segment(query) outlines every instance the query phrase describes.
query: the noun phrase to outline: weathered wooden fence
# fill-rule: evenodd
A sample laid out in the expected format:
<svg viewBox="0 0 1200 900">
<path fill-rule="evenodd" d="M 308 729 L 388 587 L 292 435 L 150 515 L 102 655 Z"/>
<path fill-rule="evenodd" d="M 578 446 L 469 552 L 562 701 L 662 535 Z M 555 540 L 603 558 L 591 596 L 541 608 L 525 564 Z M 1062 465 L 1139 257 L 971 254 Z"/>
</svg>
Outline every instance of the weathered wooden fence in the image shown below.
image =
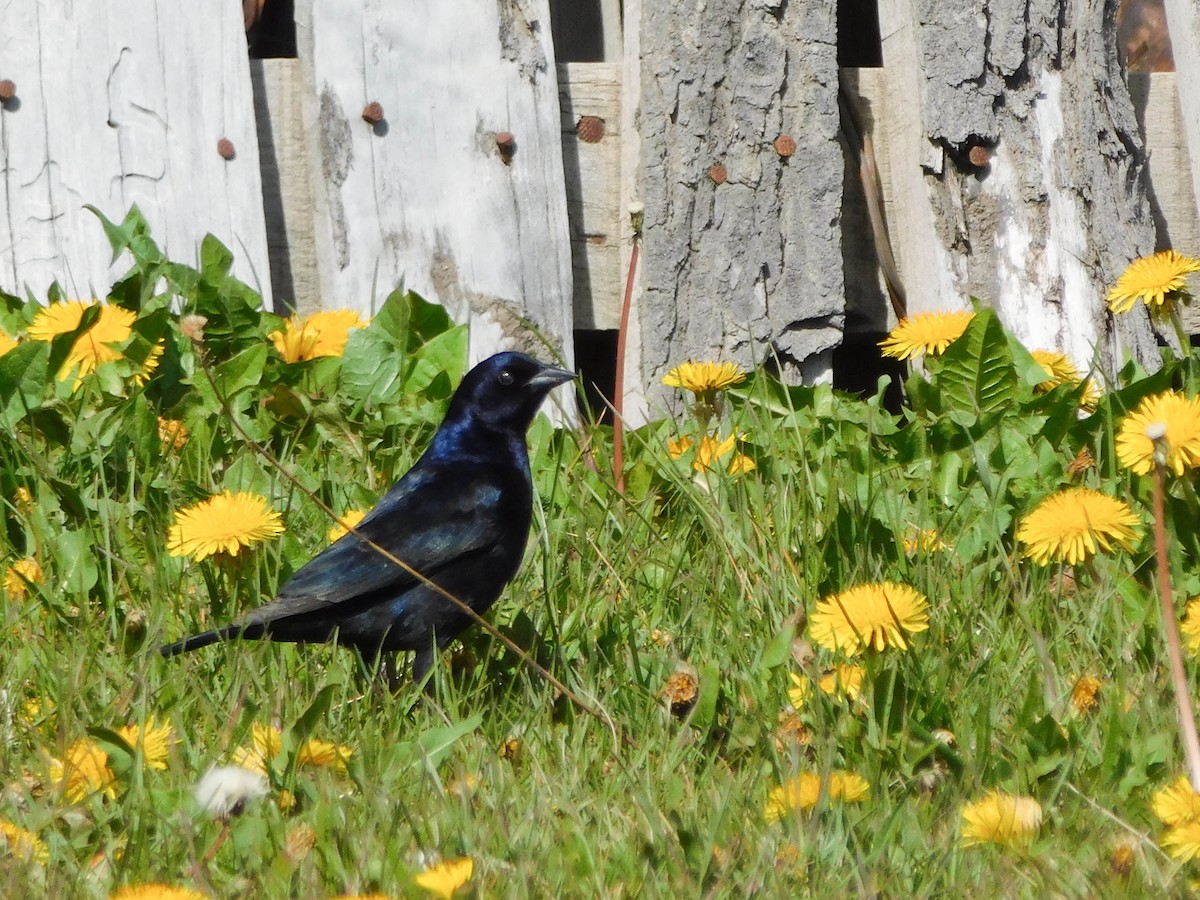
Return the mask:
<svg viewBox="0 0 1200 900">
<path fill-rule="evenodd" d="M 1165 245 L 1200 251 L 1195 178 L 1200 111 L 1172 72 L 1124 78 L 1116 64 L 1110 1 L 1036 0 L 1035 16 L 996 2 L 988 15 L 948 1 L 880 0 L 881 68 L 839 68 L 833 6 L 710 0 L 702 12 L 682 10 L 673 0 L 470 0 L 453 6 L 408 0 L 294 0 L 295 58 L 249 59 L 242 12 L 233 3 L 92 0 L 89 4 L 11 0 L 0 8 L 0 82 L 10 82 L 0 119 L 0 288 L 42 295 L 53 280 L 74 295 L 102 294 L 120 269 L 84 203 L 117 218 L 136 202 L 171 255 L 188 259 L 208 231 L 235 250 L 238 274 L 278 308 L 352 307 L 367 312 L 401 282 L 471 323 L 473 357 L 507 345 L 573 357 L 575 334 L 616 329 L 631 250 L 630 204 L 645 205 L 642 267 L 635 277 L 625 413 L 637 422 L 664 398 L 658 382 L 667 367 L 690 355 L 778 362 L 787 378 L 828 379 L 832 351 L 849 332 L 883 330 L 893 315 L 879 258 L 890 255 L 912 311 L 961 304 L 969 292 L 990 300 L 1025 339 L 1069 349 L 1085 366 L 1093 355 L 1146 354 L 1152 340 L 1144 317 L 1118 326 L 1103 313 L 1102 288 L 1131 256 Z M 860 114 L 880 185 L 874 227 L 858 173 L 862 147 L 839 137 L 839 89 Z M 1167 0 L 1182 30 L 1198 27 L 1187 1 Z M 1196 40 L 1176 47 L 1181 73 L 1196 66 Z"/>
</svg>

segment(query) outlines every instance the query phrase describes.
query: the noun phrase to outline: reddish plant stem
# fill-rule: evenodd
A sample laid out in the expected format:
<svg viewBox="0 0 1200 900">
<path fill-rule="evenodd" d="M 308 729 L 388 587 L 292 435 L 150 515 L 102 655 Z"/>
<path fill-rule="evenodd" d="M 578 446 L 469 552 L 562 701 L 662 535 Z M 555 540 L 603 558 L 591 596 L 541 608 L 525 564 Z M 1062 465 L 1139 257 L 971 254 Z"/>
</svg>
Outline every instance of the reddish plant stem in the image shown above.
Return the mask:
<svg viewBox="0 0 1200 900">
<path fill-rule="evenodd" d="M 1200 793 L 1200 737 L 1197 733 L 1194 710 L 1185 669 L 1170 580 L 1165 529 L 1164 466 L 1156 464 L 1154 478 L 1153 512 L 1159 588 L 1164 626 L 1166 633 L 1172 677 L 1181 732 L 1193 791 Z"/>
<path fill-rule="evenodd" d="M 614 416 L 613 437 L 614 441 L 613 458 L 613 470 L 614 480 L 617 491 L 623 495 L 625 491 L 623 441 L 624 423 L 623 418 L 624 374 L 626 354 L 626 344 L 634 279 L 639 253 L 639 236 L 636 230 L 633 236 L 630 260 L 618 331 L 614 396 L 613 400 Z"/>
</svg>

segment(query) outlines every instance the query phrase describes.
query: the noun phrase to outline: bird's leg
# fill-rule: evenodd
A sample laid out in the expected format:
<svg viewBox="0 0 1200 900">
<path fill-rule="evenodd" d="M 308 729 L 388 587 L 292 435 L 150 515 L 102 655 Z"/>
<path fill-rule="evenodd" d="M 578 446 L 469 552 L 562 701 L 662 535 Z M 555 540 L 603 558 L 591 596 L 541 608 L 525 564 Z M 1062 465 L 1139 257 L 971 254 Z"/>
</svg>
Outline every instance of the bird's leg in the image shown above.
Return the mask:
<svg viewBox="0 0 1200 900">
<path fill-rule="evenodd" d="M 436 651 L 436 643 L 432 640 L 428 645 L 416 651 L 413 662 L 412 673 L 412 679 L 414 684 L 422 686 L 426 694 L 432 697 L 435 693 L 435 680 L 430 675 Z"/>
</svg>

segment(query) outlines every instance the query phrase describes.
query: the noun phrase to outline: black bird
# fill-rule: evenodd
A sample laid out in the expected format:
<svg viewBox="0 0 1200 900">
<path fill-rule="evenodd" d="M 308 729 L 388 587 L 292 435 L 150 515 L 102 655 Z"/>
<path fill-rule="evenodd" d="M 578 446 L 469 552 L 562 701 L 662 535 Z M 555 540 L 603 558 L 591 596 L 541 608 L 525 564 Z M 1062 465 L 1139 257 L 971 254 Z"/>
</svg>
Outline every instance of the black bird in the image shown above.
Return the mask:
<svg viewBox="0 0 1200 900">
<path fill-rule="evenodd" d="M 532 485 L 525 434 L 548 391 L 576 376 L 521 353 L 503 351 L 472 368 L 454 394 L 446 416 L 424 454 L 356 527 L 362 536 L 379 545 L 481 614 L 488 609 L 520 568 L 532 519 Z M 371 658 L 383 651 L 414 650 L 413 681 L 422 682 L 431 667 L 436 650 L 444 648 L 473 621 L 444 596 L 392 562 L 352 534 L 346 534 L 293 574 L 273 601 L 247 614 L 238 622 L 160 648 L 163 656 L 172 656 L 227 639 L 266 639 L 294 642 L 337 641 Z"/>
</svg>

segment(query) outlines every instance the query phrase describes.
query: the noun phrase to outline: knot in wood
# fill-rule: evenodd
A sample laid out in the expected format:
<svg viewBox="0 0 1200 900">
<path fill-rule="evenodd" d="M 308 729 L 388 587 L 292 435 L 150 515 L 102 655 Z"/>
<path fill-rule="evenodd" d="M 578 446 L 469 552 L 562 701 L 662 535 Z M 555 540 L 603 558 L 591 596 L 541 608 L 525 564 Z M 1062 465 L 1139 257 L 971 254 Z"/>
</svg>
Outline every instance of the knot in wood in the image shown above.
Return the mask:
<svg viewBox="0 0 1200 900">
<path fill-rule="evenodd" d="M 12 99 L 16 96 L 16 88 L 15 83 L 10 79 L 0 80 L 0 102 L 8 101 Z"/>
<path fill-rule="evenodd" d="M 224 160 L 231 160 L 236 156 L 236 152 L 233 142 L 227 138 L 223 137 L 217 142 L 217 151 Z"/>
<path fill-rule="evenodd" d="M 968 157 L 971 164 L 977 168 L 982 168 L 988 165 L 992 155 L 990 150 L 986 147 L 982 145 L 976 145 L 971 147 L 968 153 Z"/>
<path fill-rule="evenodd" d="M 727 179 L 727 171 L 725 165 L 718 163 L 711 166 L 708 171 L 708 176 L 713 183 L 719 185 L 725 183 Z"/>
<path fill-rule="evenodd" d="M 586 143 L 597 143 L 602 139 L 605 133 L 605 120 L 597 116 L 587 115 L 580 117 L 577 123 L 576 132 L 580 140 Z"/>
</svg>

